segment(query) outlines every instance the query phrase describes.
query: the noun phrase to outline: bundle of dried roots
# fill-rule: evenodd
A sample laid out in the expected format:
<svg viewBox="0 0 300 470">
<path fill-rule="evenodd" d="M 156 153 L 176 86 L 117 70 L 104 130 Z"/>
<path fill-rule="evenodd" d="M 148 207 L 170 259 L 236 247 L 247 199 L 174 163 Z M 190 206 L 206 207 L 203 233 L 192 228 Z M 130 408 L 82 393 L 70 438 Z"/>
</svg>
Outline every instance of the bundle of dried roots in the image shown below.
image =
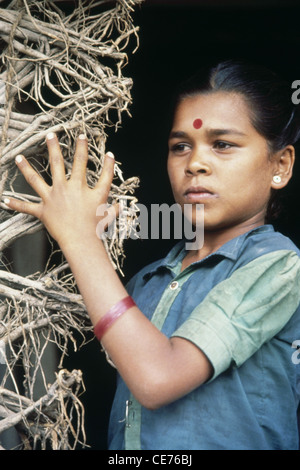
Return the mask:
<svg viewBox="0 0 300 470">
<path fill-rule="evenodd" d="M 133 8 L 143 0 L 76 0 L 72 1 L 48 0 L 14 0 L 0 3 L 0 43 L 2 48 L 0 71 L 0 122 L 1 128 L 0 151 L 0 254 L 17 239 L 40 230 L 42 224 L 31 216 L 11 213 L 3 202 L 5 197 L 11 196 L 25 200 L 38 200 L 37 196 L 16 192 L 13 185 L 16 176 L 14 160 L 19 153 L 26 155 L 34 166 L 47 178 L 48 164 L 44 138 L 48 132 L 56 132 L 61 143 L 67 173 L 71 170 L 75 139 L 84 132 L 89 138 L 89 163 L 87 177 L 91 187 L 99 177 L 106 148 L 107 128 L 119 127 L 124 112 L 128 113 L 131 97 L 132 80 L 123 76 L 123 68 L 127 61 L 127 48 L 134 49 L 138 46 L 137 28 L 133 24 L 132 16 Z M 91 328 L 83 303 L 66 264 L 52 268 L 48 264 L 43 273 L 25 278 L 12 273 L 3 265 L 0 274 L 0 367 L 6 366 L 0 389 L 0 434 L 12 426 L 17 428 L 25 446 L 61 449 L 74 448 L 79 441 L 84 442 L 83 410 L 78 397 L 79 390 L 83 388 L 81 373 L 77 371 L 70 373 L 62 369 L 56 376 L 56 381 L 50 386 L 45 382 L 45 395 L 36 399 L 34 390 L 37 374 L 43 375 L 42 356 L 49 342 L 55 343 L 64 357 L 70 339 L 75 343 L 72 330 L 77 330 L 84 336 Z M 134 230 L 137 211 L 135 192 L 139 180 L 134 177 L 124 181 L 119 163 L 115 165 L 115 177 L 110 194 L 110 202 L 121 202 L 126 209 L 120 223 L 104 242 L 112 263 L 120 272 L 124 255 L 124 231 Z M 15 376 L 16 367 L 22 365 L 24 373 L 21 390 Z M 12 384 L 9 390 L 8 381 Z"/>
</svg>

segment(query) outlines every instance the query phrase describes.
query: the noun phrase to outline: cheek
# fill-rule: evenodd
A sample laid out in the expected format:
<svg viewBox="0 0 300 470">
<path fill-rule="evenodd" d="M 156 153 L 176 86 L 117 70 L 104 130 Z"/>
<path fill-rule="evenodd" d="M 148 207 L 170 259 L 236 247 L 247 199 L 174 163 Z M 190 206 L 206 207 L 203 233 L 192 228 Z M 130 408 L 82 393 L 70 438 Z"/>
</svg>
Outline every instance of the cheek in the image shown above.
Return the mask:
<svg viewBox="0 0 300 470">
<path fill-rule="evenodd" d="M 240 191 L 241 196 L 248 199 L 253 201 L 253 204 L 255 204 L 265 200 L 269 198 L 270 191 L 271 187 L 271 183 L 272 179 L 268 165 L 259 165 L 259 163 L 256 167 L 252 167 L 248 168 L 248 172 L 241 172 L 240 178 L 236 177 L 236 187 L 237 191 Z"/>
<path fill-rule="evenodd" d="M 171 159 L 169 158 L 168 157 L 167 164 L 167 170 L 170 181 L 172 177 L 172 176 L 174 172 L 174 165 Z"/>
<path fill-rule="evenodd" d="M 167 166 L 167 170 L 170 183 L 173 190 L 174 191 L 180 187 L 182 170 L 173 161 L 168 160 Z"/>
</svg>

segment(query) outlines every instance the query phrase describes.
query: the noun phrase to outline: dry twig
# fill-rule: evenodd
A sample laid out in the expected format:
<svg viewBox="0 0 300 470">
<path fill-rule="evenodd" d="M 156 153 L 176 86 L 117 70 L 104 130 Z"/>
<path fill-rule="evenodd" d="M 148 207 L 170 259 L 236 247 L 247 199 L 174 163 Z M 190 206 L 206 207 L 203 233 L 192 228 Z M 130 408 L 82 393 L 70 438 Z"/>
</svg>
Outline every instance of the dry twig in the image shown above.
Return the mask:
<svg viewBox="0 0 300 470">
<path fill-rule="evenodd" d="M 120 127 L 123 112 L 130 113 L 132 80 L 122 75 L 127 59 L 126 50 L 134 38 L 138 47 L 138 31 L 132 21 L 132 10 L 141 0 L 74 0 L 65 10 L 59 0 L 10 0 L 0 10 L 0 34 L 2 47 L 0 71 L 0 122 L 1 128 L 0 151 L 0 253 L 17 239 L 41 229 L 40 221 L 26 215 L 10 213 L 4 203 L 4 197 L 11 196 L 26 200 L 39 200 L 35 195 L 17 193 L 14 189 L 15 168 L 14 159 L 20 153 L 34 159 L 33 163 L 40 166 L 44 176 L 48 171 L 44 140 L 48 131 L 57 133 L 61 142 L 67 174 L 71 170 L 74 142 L 79 133 L 85 133 L 89 139 L 89 166 L 87 174 L 88 183 L 92 186 L 100 175 L 106 144 L 108 126 Z M 4 266 L 0 273 L 0 362 L 6 366 L 0 390 L 0 434 L 13 426 L 18 429 L 24 448 L 37 448 L 70 449 L 85 441 L 83 421 L 83 408 L 78 397 L 83 385 L 80 371 L 67 372 L 64 368 L 57 373 L 55 383 L 49 387 L 44 376 L 42 357 L 49 342 L 56 344 L 61 354 L 60 368 L 70 341 L 77 347 L 72 330 L 80 331 L 84 343 L 91 326 L 83 303 L 65 263 L 52 269 L 49 262 L 44 273 L 24 278 L 8 271 Z M 137 211 L 135 191 L 139 181 L 135 177 L 124 181 L 119 163 L 115 165 L 115 183 L 111 186 L 110 201 L 122 201 L 126 208 L 125 215 L 109 239 L 104 240 L 108 254 L 115 268 L 120 270 L 124 256 L 123 244 L 125 231 L 134 230 Z M 35 385 L 38 372 L 43 377 L 45 393 L 36 400 Z M 22 391 L 14 373 L 21 362 L 24 373 Z M 14 391 L 7 388 L 8 379 L 12 382 Z"/>
</svg>

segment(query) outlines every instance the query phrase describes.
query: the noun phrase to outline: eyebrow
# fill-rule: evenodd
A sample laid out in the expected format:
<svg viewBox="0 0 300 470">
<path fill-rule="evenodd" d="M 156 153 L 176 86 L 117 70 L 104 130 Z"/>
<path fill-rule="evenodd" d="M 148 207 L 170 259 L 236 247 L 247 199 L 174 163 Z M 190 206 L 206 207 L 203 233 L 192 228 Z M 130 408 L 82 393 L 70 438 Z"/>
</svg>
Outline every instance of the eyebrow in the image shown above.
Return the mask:
<svg viewBox="0 0 300 470">
<path fill-rule="evenodd" d="M 176 138 L 183 138 L 188 137 L 188 134 L 182 131 L 171 131 L 170 136 L 169 134 L 169 139 Z"/>
<path fill-rule="evenodd" d="M 213 136 L 227 135 L 229 134 L 233 135 L 246 136 L 246 134 L 236 129 L 223 129 L 219 128 L 221 129 L 208 129 L 207 132 L 208 135 Z"/>
<path fill-rule="evenodd" d="M 246 134 L 236 129 L 224 129 L 220 128 L 218 129 L 209 129 L 205 131 L 209 137 L 214 137 L 224 135 L 231 135 L 246 136 Z M 188 136 L 189 135 L 185 132 L 181 131 L 171 131 L 169 138 L 169 139 L 176 138 L 187 138 Z"/>
</svg>

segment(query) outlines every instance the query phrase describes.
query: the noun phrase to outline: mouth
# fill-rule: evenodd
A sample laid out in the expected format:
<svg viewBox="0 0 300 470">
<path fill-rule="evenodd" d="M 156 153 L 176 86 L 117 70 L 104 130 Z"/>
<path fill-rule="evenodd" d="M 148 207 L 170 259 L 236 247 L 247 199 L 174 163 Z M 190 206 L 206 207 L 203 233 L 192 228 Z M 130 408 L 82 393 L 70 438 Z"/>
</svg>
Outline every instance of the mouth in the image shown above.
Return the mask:
<svg viewBox="0 0 300 470">
<path fill-rule="evenodd" d="M 217 197 L 216 193 L 213 192 L 204 187 L 198 186 L 191 186 L 184 192 L 184 196 L 186 200 L 190 202 L 194 202 L 201 201 L 205 199 L 211 199 Z"/>
</svg>

